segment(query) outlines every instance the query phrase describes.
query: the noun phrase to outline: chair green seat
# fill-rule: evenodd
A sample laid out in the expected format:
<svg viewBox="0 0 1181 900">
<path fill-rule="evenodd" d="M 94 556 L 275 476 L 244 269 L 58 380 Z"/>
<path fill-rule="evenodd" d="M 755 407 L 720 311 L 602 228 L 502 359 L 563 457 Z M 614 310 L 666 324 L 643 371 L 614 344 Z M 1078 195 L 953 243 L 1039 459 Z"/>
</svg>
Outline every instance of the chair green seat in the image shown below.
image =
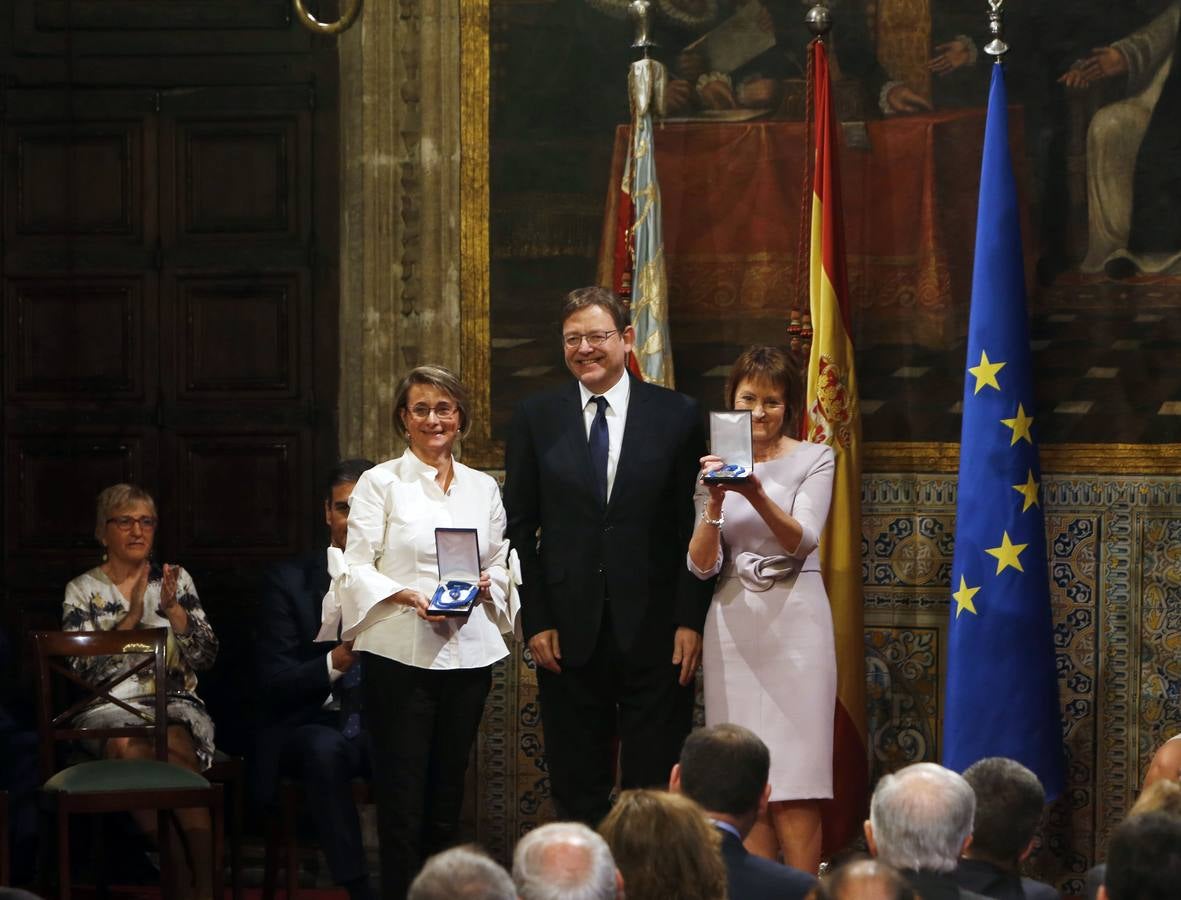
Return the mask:
<svg viewBox="0 0 1181 900">
<path fill-rule="evenodd" d="M 143 791 L 189 789 L 207 789 L 210 783 L 199 774 L 174 764 L 155 760 L 137 760 L 100 760 L 81 763 L 59 771 L 44 783 L 42 790 L 68 794 L 123 791 Z"/>
</svg>

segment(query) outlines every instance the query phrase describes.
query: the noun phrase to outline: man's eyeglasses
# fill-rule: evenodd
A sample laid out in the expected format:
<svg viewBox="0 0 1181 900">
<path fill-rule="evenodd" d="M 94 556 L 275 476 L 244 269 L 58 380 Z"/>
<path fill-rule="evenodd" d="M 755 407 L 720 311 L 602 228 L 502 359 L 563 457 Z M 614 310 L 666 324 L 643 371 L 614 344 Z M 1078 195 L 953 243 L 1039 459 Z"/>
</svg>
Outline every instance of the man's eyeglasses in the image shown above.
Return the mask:
<svg viewBox="0 0 1181 900">
<path fill-rule="evenodd" d="M 433 412 L 439 420 L 449 420 L 455 417 L 458 412 L 458 407 L 448 403 L 440 403 L 433 407 L 423 404 L 417 404 L 409 409 L 410 414 L 416 419 L 421 420 L 427 419 L 430 415 Z"/>
<path fill-rule="evenodd" d="M 119 516 L 106 519 L 106 524 L 113 524 L 120 532 L 130 532 L 137 522 L 144 532 L 153 531 L 157 527 L 158 521 L 158 517 L 148 516 L 139 516 L 141 517 L 127 516 Z"/>
<path fill-rule="evenodd" d="M 562 341 L 567 349 L 575 349 L 579 348 L 584 340 L 592 347 L 598 347 L 605 343 L 611 336 L 617 334 L 619 330 L 612 330 L 608 331 L 599 331 L 582 334 L 571 333 L 563 335 Z"/>
</svg>

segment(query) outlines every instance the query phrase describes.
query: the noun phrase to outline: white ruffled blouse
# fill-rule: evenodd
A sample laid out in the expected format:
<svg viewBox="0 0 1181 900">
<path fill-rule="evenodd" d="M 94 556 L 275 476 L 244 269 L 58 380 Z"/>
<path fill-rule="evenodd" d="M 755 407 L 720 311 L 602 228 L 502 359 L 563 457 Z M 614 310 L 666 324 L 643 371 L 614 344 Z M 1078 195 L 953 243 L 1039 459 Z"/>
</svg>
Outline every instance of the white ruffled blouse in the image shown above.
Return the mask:
<svg viewBox="0 0 1181 900">
<path fill-rule="evenodd" d="M 504 534 L 506 518 L 498 486 L 492 477 L 453 460 L 452 482 L 445 494 L 435 481 L 437 471 L 407 450 L 399 458 L 389 460 L 363 473 L 351 496 L 346 549 L 328 548 L 328 566 L 332 582 L 324 601 L 321 640 L 347 639 L 354 639 L 354 650 L 370 652 L 415 667 L 434 669 L 474 668 L 491 665 L 509 654 L 502 634 L 513 632 L 519 608 L 514 582 L 520 584 L 519 569 Z M 383 600 L 403 589 L 412 589 L 431 597 L 439 581 L 435 528 L 475 528 L 478 536 L 481 568 L 490 574 L 492 603 L 477 602 L 470 616 L 430 624 L 419 618 L 413 607 Z"/>
</svg>

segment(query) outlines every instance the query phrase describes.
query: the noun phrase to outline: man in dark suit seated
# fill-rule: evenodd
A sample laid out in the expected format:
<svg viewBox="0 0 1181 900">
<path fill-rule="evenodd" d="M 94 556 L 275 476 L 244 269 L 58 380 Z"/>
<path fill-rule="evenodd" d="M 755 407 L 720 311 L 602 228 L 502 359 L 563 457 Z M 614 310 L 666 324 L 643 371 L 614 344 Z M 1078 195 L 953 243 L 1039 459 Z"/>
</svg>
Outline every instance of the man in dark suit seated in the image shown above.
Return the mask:
<svg viewBox="0 0 1181 900">
<path fill-rule="evenodd" d="M 972 840 L 960 861 L 956 874 L 957 881 L 963 887 L 996 900 L 1059 900 L 1060 895 L 1053 886 L 1020 876 L 1020 864 L 1033 852 L 1045 802 L 1044 789 L 1035 774 L 1017 761 L 1002 757 L 990 757 L 976 762 L 964 772 L 964 777 L 975 793 L 976 801 Z"/>
<path fill-rule="evenodd" d="M 330 583 L 324 549 L 280 563 L 265 574 L 259 609 L 257 671 L 262 701 L 258 743 L 256 784 L 262 804 L 272 805 L 279 777 L 288 777 L 302 784 L 306 813 L 313 821 L 334 882 L 347 889 L 352 900 L 371 897 L 358 815 L 349 786 L 354 779 L 371 777 L 368 743 L 352 699 L 360 697 L 359 668 L 349 643 L 318 641 L 322 602 Z M 325 518 L 333 547 L 345 548 L 350 494 L 361 474 L 375 463 L 359 459 L 342 461 L 333 469 L 325 491 Z"/>
<path fill-rule="evenodd" d="M 1104 883 L 1098 889 L 1098 900 L 1172 900 L 1178 896 L 1178 885 L 1181 879 L 1181 817 L 1165 812 L 1152 812 L 1128 818 L 1115 829 L 1109 845 L 1107 867 Z"/>
<path fill-rule="evenodd" d="M 768 780 L 770 759 L 768 748 L 758 736 L 740 725 L 722 724 L 693 731 L 685 740 L 678 763 L 672 769 L 669 790 L 686 795 L 704 809 L 722 835 L 722 851 L 727 871 L 729 900 L 759 900 L 764 897 L 791 900 L 805 897 L 816 883 L 814 876 L 748 853 L 742 844 L 761 813 L 765 812 L 770 792 Z"/>
<path fill-rule="evenodd" d="M 925 900 L 983 900 L 981 895 L 958 886 L 955 875 L 960 855 L 970 842 L 975 808 L 975 796 L 971 787 L 961 775 L 934 763 L 916 763 L 881 778 L 875 788 L 871 802 L 870 818 L 865 824 L 865 833 L 870 854 L 899 870 Z"/>
</svg>

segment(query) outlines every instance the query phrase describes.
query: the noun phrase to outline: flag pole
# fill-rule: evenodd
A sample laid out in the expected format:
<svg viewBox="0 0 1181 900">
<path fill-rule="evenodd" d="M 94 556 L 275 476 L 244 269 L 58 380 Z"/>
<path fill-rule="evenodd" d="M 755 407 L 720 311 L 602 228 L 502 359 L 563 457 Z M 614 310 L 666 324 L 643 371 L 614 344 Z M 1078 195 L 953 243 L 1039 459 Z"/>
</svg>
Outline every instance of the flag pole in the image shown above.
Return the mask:
<svg viewBox="0 0 1181 900">
<path fill-rule="evenodd" d="M 846 845 L 859 830 L 864 817 L 868 786 L 868 757 L 862 569 L 861 490 L 861 427 L 845 251 L 839 168 L 840 129 L 835 117 L 827 48 L 821 37 L 831 29 L 831 13 L 822 3 L 808 11 L 805 22 L 816 38 L 809 44 L 809 108 L 815 124 L 806 129 L 812 176 L 805 188 L 810 204 L 807 251 L 809 293 L 798 337 L 801 348 L 811 336 L 807 365 L 803 440 L 827 444 L 833 452 L 833 485 L 828 517 L 820 541 L 821 570 L 832 613 L 837 674 L 833 729 L 833 798 L 822 802 L 823 853 L 828 856 Z"/>
<path fill-rule="evenodd" d="M 1008 138 L 1008 106 L 1002 57 L 1009 48 L 1003 38 L 1002 0 L 989 0 L 989 28 L 992 38 L 984 50 L 994 57 L 982 156 L 963 396 L 954 553 L 951 577 L 942 751 L 943 764 L 960 772 L 982 758 L 1002 756 L 1017 760 L 1037 774 L 1049 799 L 1061 795 L 1067 783 L 1038 448 L 1040 421 L 1035 408 L 1034 375 L 1028 328 L 1019 203 Z"/>
</svg>

